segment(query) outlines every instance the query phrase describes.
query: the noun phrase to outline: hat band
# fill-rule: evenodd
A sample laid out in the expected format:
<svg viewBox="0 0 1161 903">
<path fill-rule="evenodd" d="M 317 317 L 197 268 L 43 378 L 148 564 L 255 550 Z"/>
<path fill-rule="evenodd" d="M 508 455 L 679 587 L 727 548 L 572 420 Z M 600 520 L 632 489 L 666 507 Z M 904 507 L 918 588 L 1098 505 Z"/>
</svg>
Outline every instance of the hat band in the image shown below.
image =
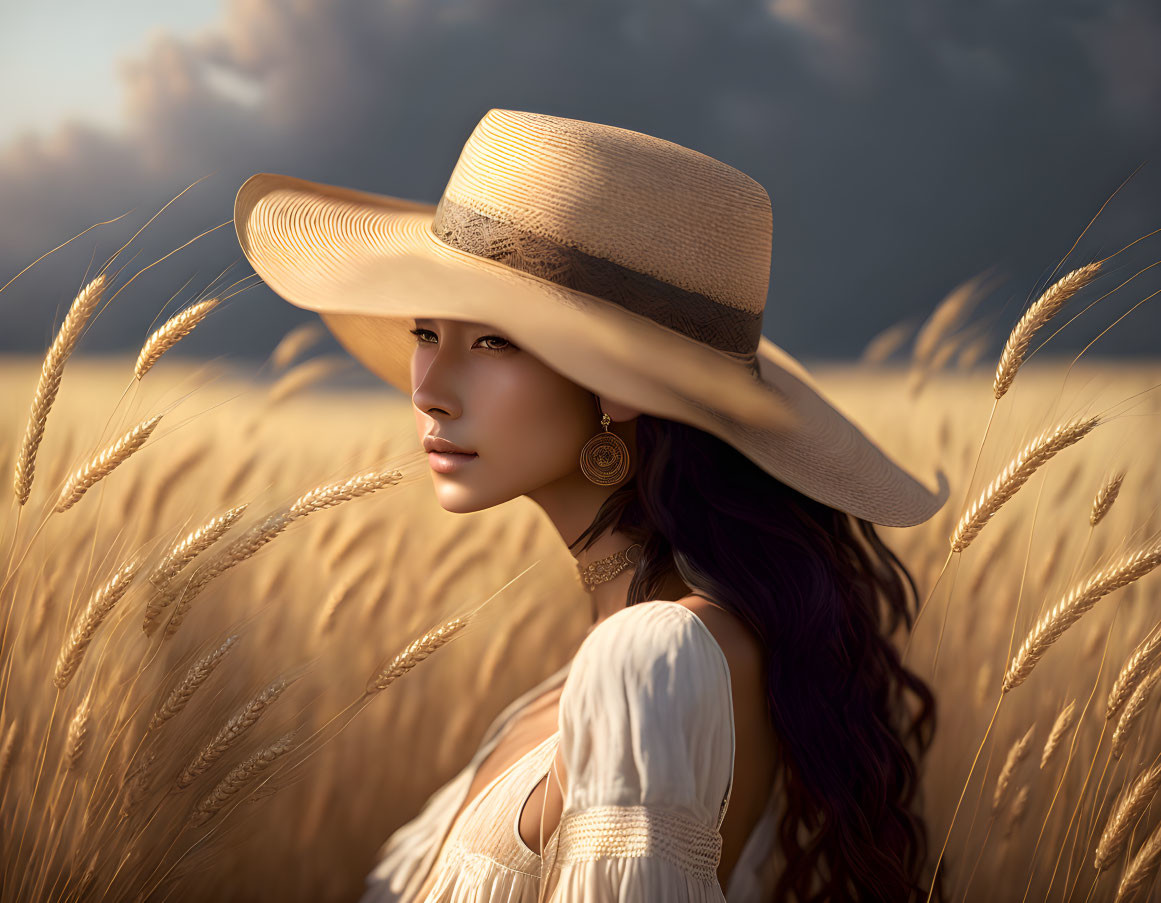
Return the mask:
<svg viewBox="0 0 1161 903">
<path fill-rule="evenodd" d="M 597 257 L 481 213 L 442 196 L 438 202 L 430 229 L 442 243 L 466 253 L 492 260 L 572 289 L 605 299 L 714 348 L 738 356 L 755 369 L 757 348 L 761 337 L 761 313 L 752 313 L 721 304 L 705 295 L 689 291 L 601 257 Z"/>
</svg>

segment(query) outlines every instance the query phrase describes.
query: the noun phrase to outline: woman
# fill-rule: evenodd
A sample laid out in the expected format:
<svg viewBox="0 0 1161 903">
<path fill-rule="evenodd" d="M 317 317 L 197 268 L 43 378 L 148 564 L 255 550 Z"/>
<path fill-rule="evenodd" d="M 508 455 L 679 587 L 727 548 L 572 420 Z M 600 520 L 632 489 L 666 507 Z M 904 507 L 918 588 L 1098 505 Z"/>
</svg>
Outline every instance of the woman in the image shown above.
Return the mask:
<svg viewBox="0 0 1161 903">
<path fill-rule="evenodd" d="M 542 506 L 573 554 L 593 602 L 593 625 L 570 663 L 512 703 L 493 723 L 469 764 L 384 844 L 364 901 L 604 901 L 906 900 L 927 897 L 925 824 L 913 811 L 918 762 L 931 742 L 935 715 L 930 688 L 902 665 L 887 636 L 910 617 L 915 585 L 871 524 L 910 525 L 928 519 L 947 498 L 946 480 L 932 492 L 896 464 L 827 401 L 800 364 L 760 334 L 769 280 L 772 214 L 765 189 L 733 167 L 677 144 L 629 130 L 537 113 L 492 109 L 472 131 L 437 206 L 267 174 L 254 175 L 239 191 L 234 214 L 240 243 L 256 271 L 283 298 L 319 313 L 345 347 L 381 378 L 410 393 L 440 505 L 453 512 L 476 511 L 525 494 Z"/>
</svg>

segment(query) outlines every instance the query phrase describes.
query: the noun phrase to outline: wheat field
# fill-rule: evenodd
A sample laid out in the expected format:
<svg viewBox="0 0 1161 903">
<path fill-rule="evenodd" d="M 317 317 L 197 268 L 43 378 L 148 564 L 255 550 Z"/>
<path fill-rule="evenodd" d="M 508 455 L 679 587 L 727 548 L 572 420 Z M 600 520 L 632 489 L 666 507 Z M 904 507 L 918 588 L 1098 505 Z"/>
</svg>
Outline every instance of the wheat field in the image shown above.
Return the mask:
<svg viewBox="0 0 1161 903">
<path fill-rule="evenodd" d="M 260 367 L 151 355 L 141 380 L 131 357 L 71 358 L 47 391 L 42 358 L 0 357 L 0 464 L 15 488 L 0 529 L 3 565 L 0 693 L 0 900 L 348 900 L 356 898 L 381 842 L 467 761 L 487 724 L 508 701 L 564 664 L 582 638 L 590 612 L 570 557 L 540 509 L 524 499 L 466 516 L 437 507 L 407 400 L 388 388 L 340 388 L 328 379 L 346 364 L 311 352 L 299 334 Z M 940 707 L 936 742 L 921 779 L 932 850 L 955 900 L 1155 899 L 1161 745 L 1153 685 L 1161 675 L 1156 554 L 1161 363 L 1028 360 L 997 398 L 992 370 L 961 350 L 957 365 L 921 332 L 912 364 L 819 365 L 813 373 L 839 405 L 926 480 L 940 467 L 952 484 L 949 504 L 924 526 L 881 531 L 914 573 L 924 606 L 913 635 L 895 637 L 910 666 L 933 684 Z M 1065 443 L 1053 429 L 1081 418 L 1096 422 Z M 424 645 L 413 641 L 450 620 L 455 625 Z"/>
</svg>

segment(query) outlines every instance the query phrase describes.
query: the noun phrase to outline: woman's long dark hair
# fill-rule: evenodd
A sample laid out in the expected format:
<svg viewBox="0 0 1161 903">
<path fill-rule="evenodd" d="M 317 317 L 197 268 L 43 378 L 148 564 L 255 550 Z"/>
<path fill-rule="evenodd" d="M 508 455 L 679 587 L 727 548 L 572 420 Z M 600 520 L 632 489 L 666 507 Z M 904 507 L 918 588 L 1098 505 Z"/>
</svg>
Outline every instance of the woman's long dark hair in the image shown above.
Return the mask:
<svg viewBox="0 0 1161 903">
<path fill-rule="evenodd" d="M 571 546 L 574 553 L 586 549 L 610 527 L 644 544 L 628 593 L 628 605 L 651 599 L 674 567 L 685 583 L 742 619 L 760 639 L 763 649 L 769 715 L 782 752 L 779 775 L 786 803 L 777 832 L 785 862 L 772 898 L 780 903 L 847 900 L 906 901 L 925 899 L 926 831 L 923 819 L 911 810 L 918 788 L 918 764 L 931 744 L 935 727 L 935 701 L 928 684 L 904 666 L 890 639 L 902 620 L 910 630 L 917 592 L 911 575 L 870 524 L 811 499 L 775 479 L 718 437 L 686 424 L 641 414 L 636 423 L 637 464 L 635 473 L 608 497 L 593 522 Z M 919 706 L 908 721 L 908 690 Z M 945 898 L 940 884 L 935 899 Z"/>
</svg>

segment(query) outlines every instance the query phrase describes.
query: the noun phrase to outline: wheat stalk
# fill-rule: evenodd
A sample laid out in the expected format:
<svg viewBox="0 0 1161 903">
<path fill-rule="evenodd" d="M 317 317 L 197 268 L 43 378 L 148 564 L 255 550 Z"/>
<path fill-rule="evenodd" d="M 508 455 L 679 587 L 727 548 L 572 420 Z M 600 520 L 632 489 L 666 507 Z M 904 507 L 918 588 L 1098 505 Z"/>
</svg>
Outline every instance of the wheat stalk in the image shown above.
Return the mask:
<svg viewBox="0 0 1161 903">
<path fill-rule="evenodd" d="M 212 298 L 191 305 L 168 320 L 147 338 L 140 352 L 135 365 L 135 375 L 138 380 L 153 366 L 162 355 L 197 326 L 219 302 L 219 298 Z"/>
<path fill-rule="evenodd" d="M 1062 531 L 1056 537 L 1052 547 L 1042 564 L 1039 577 L 1040 584 L 1044 585 L 1048 583 L 1058 567 L 1068 539 L 1068 531 Z"/>
<path fill-rule="evenodd" d="M 41 373 L 34 395 L 28 421 L 15 463 L 14 488 L 18 503 L 22 506 L 27 502 L 34 477 L 36 455 L 43 436 L 49 412 L 58 392 L 64 366 L 72 352 L 90 315 L 99 302 L 104 292 L 106 276 L 101 272 L 77 294 L 43 361 Z"/>
<path fill-rule="evenodd" d="M 292 741 L 296 731 L 291 731 L 268 746 L 256 752 L 229 772 L 208 795 L 199 802 L 190 817 L 190 823 L 196 826 L 208 820 L 228 802 L 230 798 L 283 755 L 290 750 Z"/>
<path fill-rule="evenodd" d="M 1094 498 L 1090 514 L 1090 526 L 1095 527 L 1105 516 L 1116 500 L 1126 475 L 1124 471 L 1119 471 L 1110 477 L 1098 491 Z"/>
<path fill-rule="evenodd" d="M 119 817 L 124 818 L 128 817 L 136 806 L 143 800 L 149 789 L 151 783 L 153 768 L 159 756 L 158 750 L 152 747 L 146 751 L 141 762 L 126 774 L 122 787 L 121 805 L 119 809 Z"/>
<path fill-rule="evenodd" d="M 142 628 L 147 635 L 152 635 L 157 625 L 157 620 L 163 610 L 172 602 L 171 583 L 190 561 L 220 538 L 242 515 L 249 506 L 244 503 L 227 510 L 191 532 L 183 539 L 171 547 L 149 574 L 147 579 L 159 590 L 146 605 Z"/>
<path fill-rule="evenodd" d="M 166 625 L 165 636 L 170 637 L 174 635 L 181 624 L 193 600 L 210 581 L 230 568 L 254 555 L 258 550 L 278 536 L 293 520 L 284 512 L 274 512 L 228 545 L 209 561 L 195 570 L 189 581 L 173 594 L 180 600 Z"/>
<path fill-rule="evenodd" d="M 901 348 L 914 327 L 912 323 L 904 321 L 892 325 L 881 331 L 868 342 L 860 356 L 860 361 L 869 365 L 875 365 L 882 364 L 893 354 Z"/>
<path fill-rule="evenodd" d="M 349 363 L 346 359 L 339 357 L 319 357 L 307 361 L 288 371 L 273 384 L 268 394 L 268 401 L 272 404 L 283 401 L 290 396 L 331 375 L 345 369 Z"/>
<path fill-rule="evenodd" d="M 1007 392 L 1021 364 L 1032 338 L 1041 327 L 1055 316 L 1068 300 L 1096 277 L 1101 267 L 1100 262 L 1093 262 L 1071 271 L 1047 288 L 1042 294 L 1025 312 L 1011 332 L 1000 357 L 994 381 L 994 396 L 998 401 Z"/>
<path fill-rule="evenodd" d="M 349 599 L 356 584 L 366 577 L 366 572 L 360 572 L 349 576 L 332 590 L 319 616 L 316 629 L 317 633 L 321 636 L 327 635 L 333 627 L 338 609 Z"/>
<path fill-rule="evenodd" d="M 1088 418 L 1080 418 L 1057 426 L 1043 433 L 1024 447 L 993 480 L 961 518 L 950 540 L 952 551 L 961 552 L 968 546 L 992 517 L 1038 469 L 1060 451 L 1077 442 L 1091 431 L 1101 421 L 1098 415 Z"/>
<path fill-rule="evenodd" d="M 1007 838 L 1011 836 L 1014 830 L 1021 822 L 1027 810 L 1029 802 L 1031 789 L 1030 784 L 1026 783 L 1020 787 L 1013 803 L 1003 837 Z"/>
<path fill-rule="evenodd" d="M 1129 656 L 1118 675 L 1108 696 L 1106 710 L 1106 720 L 1110 720 L 1129 697 L 1146 673 L 1156 664 L 1161 653 L 1161 624 L 1157 624 L 1153 629 Z"/>
<path fill-rule="evenodd" d="M 1003 680 L 1003 692 L 1006 693 L 1024 681 L 1040 658 L 1055 641 L 1102 597 L 1144 576 L 1161 562 L 1161 543 L 1156 543 L 1125 556 L 1113 564 L 1095 573 L 1082 583 L 1073 587 L 1065 597 L 1036 623 L 1010 664 Z"/>
<path fill-rule="evenodd" d="M 917 332 L 913 350 L 913 361 L 924 369 L 928 369 L 936 352 L 944 341 L 959 325 L 977 301 L 977 292 L 982 276 L 976 276 L 963 282 L 950 292 L 939 304 Z"/>
<path fill-rule="evenodd" d="M 17 723 L 14 718 L 8 725 L 5 731 L 2 742 L 0 742 L 0 792 L 2 790 L 6 777 L 15 759 L 17 732 Z"/>
<path fill-rule="evenodd" d="M 1161 786 L 1161 763 L 1157 763 L 1140 775 L 1109 816 L 1096 849 L 1094 865 L 1098 871 L 1109 868 L 1123 851 L 1130 832 L 1152 800 Z"/>
<path fill-rule="evenodd" d="M 171 547 L 148 575 L 148 580 L 160 590 L 164 590 L 189 562 L 219 539 L 242 515 L 248 509 L 248 503 L 243 503 L 229 509 L 205 522 Z"/>
<path fill-rule="evenodd" d="M 263 713 L 285 690 L 292 682 L 281 676 L 249 700 L 235 715 L 231 717 L 215 736 L 182 771 L 175 785 L 180 789 L 187 787 L 225 753 L 241 735 L 247 731 L 260 717 Z"/>
<path fill-rule="evenodd" d="M 1118 887 L 1114 903 L 1121 903 L 1143 887 L 1150 881 L 1156 869 L 1159 854 L 1161 854 L 1161 826 L 1155 828 L 1135 856 L 1124 874 Z"/>
<path fill-rule="evenodd" d="M 997 780 L 992 803 L 993 814 L 998 812 L 1006 796 L 1013 775 L 1016 769 L 1029 753 L 1036 724 L 1032 724 L 1023 737 L 1014 743 L 1010 748 L 1003 767 Z"/>
<path fill-rule="evenodd" d="M 134 453 L 146 441 L 161 419 L 162 415 L 156 415 L 140 423 L 112 444 L 93 457 L 72 474 L 62 488 L 55 507 L 56 512 L 64 512 L 78 501 L 92 486 L 110 473 Z"/>
<path fill-rule="evenodd" d="M 109 579 L 95 592 L 85 609 L 77 620 L 71 633 L 63 645 L 58 656 L 53 682 L 61 691 L 66 687 L 83 659 L 85 651 L 101 624 L 127 590 L 140 565 L 140 559 L 135 557 L 115 571 Z"/>
<path fill-rule="evenodd" d="M 325 330 L 319 322 L 312 321 L 298 325 L 286 333 L 271 353 L 271 360 L 276 371 L 281 371 L 303 352 L 308 349 L 325 335 Z"/>
<path fill-rule="evenodd" d="M 1151 689 L 1161 677 L 1161 665 L 1153 668 L 1143 679 L 1130 696 L 1125 705 L 1113 734 L 1110 751 L 1111 758 L 1120 758 L 1129 735 L 1143 711 L 1145 702 Z"/>
<path fill-rule="evenodd" d="M 428 631 L 408 645 L 405 649 L 396 655 L 388 665 L 371 678 L 365 689 L 368 695 L 381 691 L 444 645 L 465 628 L 471 619 L 471 615 L 463 615 L 452 619 Z"/>
<path fill-rule="evenodd" d="M 284 530 L 292 521 L 398 482 L 402 477 L 401 470 L 383 471 L 375 470 L 353 477 L 341 482 L 323 485 L 308 492 L 295 501 L 286 511 L 274 513 L 222 550 L 217 556 L 195 571 L 188 584 L 173 593 L 180 596 L 180 601 L 166 626 L 165 637 L 172 636 L 180 625 L 192 601 L 211 580 L 239 562 L 250 557 Z"/>
<path fill-rule="evenodd" d="M 1075 720 L 1075 700 L 1071 700 L 1062 710 L 1055 721 L 1042 753 L 1040 764 L 1041 771 L 1045 768 L 1058 748 L 1064 736 L 1072 726 Z"/>
<path fill-rule="evenodd" d="M 384 487 L 399 482 L 403 475 L 400 470 L 382 471 L 375 470 L 338 482 L 321 486 L 303 495 L 289 507 L 288 512 L 292 518 L 303 517 L 311 513 L 331 507 L 353 498 L 368 494 Z"/>
<path fill-rule="evenodd" d="M 238 639 L 238 634 L 230 635 L 219 647 L 208 653 L 192 665 L 180 683 L 175 687 L 150 720 L 147 731 L 154 731 L 183 710 L 199 687 L 205 682 Z"/>
<path fill-rule="evenodd" d="M 92 711 L 91 687 L 78 705 L 69 723 L 66 737 L 65 762 L 65 770 L 70 771 L 78 767 L 84 754 L 90 716 Z"/>
</svg>

